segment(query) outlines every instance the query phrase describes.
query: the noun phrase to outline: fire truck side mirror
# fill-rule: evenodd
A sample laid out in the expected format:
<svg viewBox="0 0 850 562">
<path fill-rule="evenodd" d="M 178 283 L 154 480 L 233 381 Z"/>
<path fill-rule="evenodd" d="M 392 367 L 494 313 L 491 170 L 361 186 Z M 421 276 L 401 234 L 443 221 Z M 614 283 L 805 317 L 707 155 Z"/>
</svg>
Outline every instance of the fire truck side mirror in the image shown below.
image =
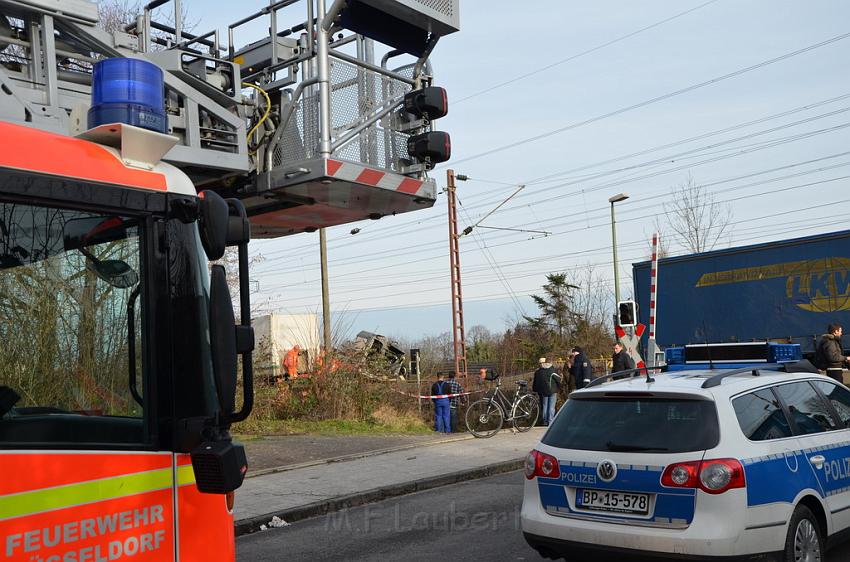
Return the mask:
<svg viewBox="0 0 850 562">
<path fill-rule="evenodd" d="M 199 231 L 202 244 L 207 257 L 211 261 L 216 261 L 222 257 L 226 248 L 229 229 L 229 210 L 227 202 L 218 194 L 208 189 L 200 193 Z"/>
<path fill-rule="evenodd" d="M 253 369 L 252 352 L 255 346 L 254 333 L 251 323 L 250 310 L 251 310 L 250 299 L 249 263 L 247 247 L 251 237 L 251 230 L 247 212 L 242 202 L 237 199 L 227 199 L 229 214 L 227 230 L 226 246 L 238 246 L 239 280 L 239 293 L 241 313 L 241 324 L 235 327 L 236 352 L 242 356 L 243 402 L 242 408 L 237 412 L 231 413 L 230 418 L 231 423 L 246 420 L 253 407 Z"/>
<path fill-rule="evenodd" d="M 228 288 L 225 269 L 220 265 L 215 265 L 211 267 L 210 288 L 210 336 L 212 352 L 213 372 L 221 414 L 226 420 L 234 412 L 235 406 L 237 375 L 237 354 L 236 325 L 230 293 Z"/>
<path fill-rule="evenodd" d="M 226 199 L 229 215 L 228 221 L 226 243 L 227 247 L 236 246 L 250 242 L 251 236 L 250 222 L 244 205 L 239 199 Z"/>
</svg>

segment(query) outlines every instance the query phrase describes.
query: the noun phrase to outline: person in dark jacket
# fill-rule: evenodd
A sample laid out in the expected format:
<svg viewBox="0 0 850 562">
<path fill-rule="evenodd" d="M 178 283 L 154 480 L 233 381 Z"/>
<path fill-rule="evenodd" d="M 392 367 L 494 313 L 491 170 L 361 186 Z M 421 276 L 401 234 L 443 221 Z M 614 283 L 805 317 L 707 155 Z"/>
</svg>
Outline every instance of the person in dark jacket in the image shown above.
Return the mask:
<svg viewBox="0 0 850 562">
<path fill-rule="evenodd" d="M 614 344 L 614 352 L 612 356 L 612 367 L 611 372 L 613 373 L 636 368 L 634 361 L 619 342 Z"/>
<path fill-rule="evenodd" d="M 437 397 L 448 394 L 448 386 L 442 373 L 438 373 L 437 380 L 431 387 L 431 394 L 435 407 L 435 432 L 449 433 L 451 431 L 450 412 L 450 399 Z"/>
<path fill-rule="evenodd" d="M 827 375 L 839 382 L 843 383 L 842 376 L 842 370 L 845 362 L 850 362 L 850 357 L 844 356 L 841 340 L 843 329 L 839 324 L 830 324 L 827 329 L 827 333 L 823 334 L 820 339 L 816 351 L 816 363 L 818 368 L 826 371 Z"/>
<path fill-rule="evenodd" d="M 554 419 L 557 396 L 561 381 L 561 377 L 550 362 L 545 358 L 539 358 L 540 367 L 535 371 L 533 381 L 532 390 L 538 394 L 540 398 L 544 426 L 548 426 L 552 419 Z"/>
<path fill-rule="evenodd" d="M 571 376 L 575 382 L 575 389 L 582 389 L 592 378 L 592 367 L 590 362 L 583 352 L 581 347 L 576 346 L 571 350 L 572 359 L 572 363 L 569 371 Z"/>
</svg>

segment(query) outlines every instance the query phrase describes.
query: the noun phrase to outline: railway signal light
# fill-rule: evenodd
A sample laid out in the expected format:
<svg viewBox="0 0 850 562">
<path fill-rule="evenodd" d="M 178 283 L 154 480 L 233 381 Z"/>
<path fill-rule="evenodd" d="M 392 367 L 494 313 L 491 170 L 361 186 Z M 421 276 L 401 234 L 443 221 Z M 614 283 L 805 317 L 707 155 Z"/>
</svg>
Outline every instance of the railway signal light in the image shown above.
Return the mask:
<svg viewBox="0 0 850 562">
<path fill-rule="evenodd" d="M 635 301 L 622 301 L 618 303 L 618 313 L 617 318 L 619 326 L 635 326 L 637 323 L 637 307 Z"/>
</svg>

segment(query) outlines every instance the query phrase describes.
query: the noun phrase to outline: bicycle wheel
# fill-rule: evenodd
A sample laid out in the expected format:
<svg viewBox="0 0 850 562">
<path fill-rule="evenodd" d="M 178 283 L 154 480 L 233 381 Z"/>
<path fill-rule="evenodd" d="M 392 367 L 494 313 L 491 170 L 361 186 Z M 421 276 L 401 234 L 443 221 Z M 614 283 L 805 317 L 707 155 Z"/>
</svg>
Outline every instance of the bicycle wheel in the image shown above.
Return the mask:
<svg viewBox="0 0 850 562">
<path fill-rule="evenodd" d="M 520 432 L 524 432 L 529 430 L 536 424 L 539 414 L 539 403 L 536 397 L 530 394 L 526 394 L 518 399 L 513 409 L 512 416 L 513 425 L 516 430 Z"/>
<path fill-rule="evenodd" d="M 503 423 L 504 415 L 500 406 L 494 401 L 490 399 L 482 399 L 471 404 L 468 409 L 465 417 L 467 428 L 475 437 L 482 438 L 490 437 L 496 434 L 501 428 Z"/>
</svg>

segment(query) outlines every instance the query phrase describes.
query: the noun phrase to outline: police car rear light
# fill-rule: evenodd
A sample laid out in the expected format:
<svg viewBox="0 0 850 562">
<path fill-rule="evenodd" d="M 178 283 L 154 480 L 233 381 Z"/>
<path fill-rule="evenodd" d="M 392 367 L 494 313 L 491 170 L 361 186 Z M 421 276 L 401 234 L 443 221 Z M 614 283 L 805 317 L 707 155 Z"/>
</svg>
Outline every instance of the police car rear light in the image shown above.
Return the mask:
<svg viewBox="0 0 850 562">
<path fill-rule="evenodd" d="M 700 488 L 710 494 L 719 494 L 734 488 L 744 488 L 746 484 L 743 468 L 739 461 L 735 459 L 717 459 L 719 460 L 703 461 L 700 473 Z"/>
<path fill-rule="evenodd" d="M 526 458 L 525 465 L 525 477 L 530 480 L 537 476 L 549 478 L 560 478 L 560 472 L 559 465 L 556 458 L 550 455 L 533 449 Z"/>
<path fill-rule="evenodd" d="M 739 461 L 735 459 L 713 459 L 715 460 L 694 461 L 669 465 L 664 471 L 661 481 L 662 485 L 669 487 L 682 488 L 698 488 L 710 494 L 720 494 L 730 489 L 746 487 L 746 483 L 743 468 Z"/>
<path fill-rule="evenodd" d="M 699 477 L 700 461 L 689 462 L 673 464 L 668 466 L 663 473 L 661 481 L 662 485 L 670 487 L 687 488 L 694 488 L 698 485 Z"/>
</svg>

